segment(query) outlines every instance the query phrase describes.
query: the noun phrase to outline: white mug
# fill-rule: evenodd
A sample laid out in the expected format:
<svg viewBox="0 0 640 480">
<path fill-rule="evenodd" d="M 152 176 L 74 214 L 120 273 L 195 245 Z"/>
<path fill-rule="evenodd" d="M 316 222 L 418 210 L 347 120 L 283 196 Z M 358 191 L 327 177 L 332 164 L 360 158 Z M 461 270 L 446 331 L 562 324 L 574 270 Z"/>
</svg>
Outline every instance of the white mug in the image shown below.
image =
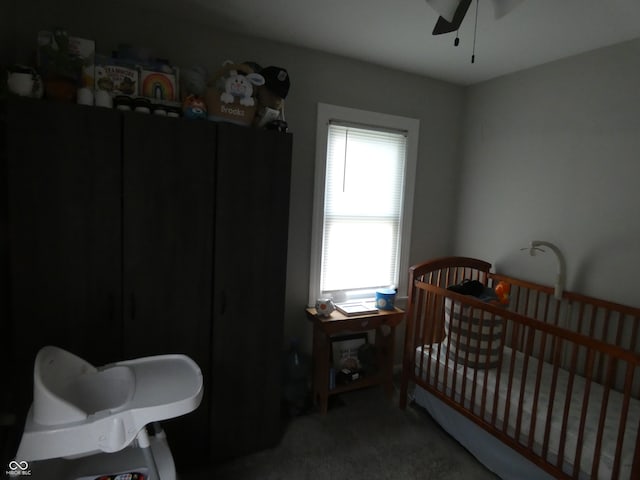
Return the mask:
<svg viewBox="0 0 640 480">
<path fill-rule="evenodd" d="M 34 91 L 34 77 L 32 73 L 10 72 L 9 71 L 7 79 L 7 85 L 10 91 L 15 94 L 22 96 L 31 96 Z"/>
<path fill-rule="evenodd" d="M 89 87 L 84 87 L 77 90 L 77 103 L 79 104 L 92 106 L 94 103 L 94 97 L 93 92 Z"/>
<path fill-rule="evenodd" d="M 105 90 L 97 90 L 95 93 L 95 105 L 100 107 L 111 108 L 113 107 L 113 101 L 111 96 L 109 92 Z"/>
</svg>

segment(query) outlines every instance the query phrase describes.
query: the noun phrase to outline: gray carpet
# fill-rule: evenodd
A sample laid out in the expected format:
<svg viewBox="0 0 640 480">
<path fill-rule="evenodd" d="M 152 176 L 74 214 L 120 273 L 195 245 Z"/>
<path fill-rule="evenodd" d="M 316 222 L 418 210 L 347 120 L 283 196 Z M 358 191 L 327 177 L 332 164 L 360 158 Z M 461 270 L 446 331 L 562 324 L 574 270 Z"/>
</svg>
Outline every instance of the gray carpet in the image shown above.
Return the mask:
<svg viewBox="0 0 640 480">
<path fill-rule="evenodd" d="M 278 480 L 282 479 L 309 480 L 352 480 L 356 479 L 379 480 L 419 479 L 424 480 L 447 479 L 497 479 L 470 454 L 435 423 L 427 413 L 418 406 L 411 405 L 404 411 L 400 410 L 396 398 L 391 403 L 378 388 L 370 388 L 339 395 L 340 405 L 333 406 L 326 415 L 312 413 L 292 419 L 287 426 L 281 442 L 277 447 L 234 460 L 211 471 L 181 475 L 179 480 Z"/>
</svg>

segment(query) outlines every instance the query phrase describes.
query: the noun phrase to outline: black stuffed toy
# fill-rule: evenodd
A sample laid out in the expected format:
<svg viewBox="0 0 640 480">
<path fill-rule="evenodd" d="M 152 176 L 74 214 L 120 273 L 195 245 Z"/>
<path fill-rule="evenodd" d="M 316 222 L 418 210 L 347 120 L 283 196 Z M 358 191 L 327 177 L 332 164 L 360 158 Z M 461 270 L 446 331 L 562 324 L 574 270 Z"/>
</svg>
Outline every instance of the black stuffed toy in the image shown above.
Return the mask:
<svg viewBox="0 0 640 480">
<path fill-rule="evenodd" d="M 480 281 L 474 280 L 465 279 L 461 283 L 447 287 L 448 290 L 458 293 L 466 295 L 471 295 L 475 297 L 479 297 L 484 293 L 485 287 Z"/>
</svg>

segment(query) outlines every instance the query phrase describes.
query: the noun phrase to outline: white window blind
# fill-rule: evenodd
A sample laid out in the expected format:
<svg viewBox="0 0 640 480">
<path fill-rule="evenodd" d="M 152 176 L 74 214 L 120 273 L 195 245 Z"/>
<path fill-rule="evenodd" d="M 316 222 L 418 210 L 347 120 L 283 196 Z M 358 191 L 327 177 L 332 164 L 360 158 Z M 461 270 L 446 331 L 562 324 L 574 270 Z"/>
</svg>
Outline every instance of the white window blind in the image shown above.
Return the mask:
<svg viewBox="0 0 640 480">
<path fill-rule="evenodd" d="M 313 306 L 317 298 L 330 297 L 337 301 L 372 298 L 377 288 L 397 285 L 400 298 L 406 296 L 415 174 L 418 154 L 419 120 L 406 117 L 327 104 L 319 103 L 317 114 L 315 181 L 310 259 L 309 306 Z"/>
<path fill-rule="evenodd" d="M 320 291 L 324 295 L 339 291 L 368 290 L 396 284 L 398 280 L 404 185 L 406 166 L 407 132 L 334 122 L 328 125 L 321 263 Z"/>
</svg>

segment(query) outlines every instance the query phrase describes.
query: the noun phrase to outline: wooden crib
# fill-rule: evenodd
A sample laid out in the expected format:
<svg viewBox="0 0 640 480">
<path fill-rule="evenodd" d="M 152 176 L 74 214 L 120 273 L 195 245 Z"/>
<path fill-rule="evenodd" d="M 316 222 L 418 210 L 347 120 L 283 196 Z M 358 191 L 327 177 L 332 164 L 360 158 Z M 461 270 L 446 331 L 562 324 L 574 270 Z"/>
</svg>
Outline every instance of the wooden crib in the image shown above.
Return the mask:
<svg viewBox="0 0 640 480">
<path fill-rule="evenodd" d="M 468 432 L 475 429 L 516 457 L 527 459 L 534 470 L 558 478 L 640 478 L 640 317 L 640 310 L 570 292 L 564 292 L 560 300 L 555 299 L 553 288 L 490 272 L 491 264 L 480 260 L 462 257 L 448 257 L 428 261 L 411 267 L 400 403 L 401 408 L 406 408 L 410 382 L 418 390 L 465 422 L 474 422 L 457 438 L 475 454 Z M 446 289 L 467 279 L 477 280 L 491 289 L 501 280 L 510 284 L 511 292 L 508 306 L 481 300 Z"/>
</svg>

